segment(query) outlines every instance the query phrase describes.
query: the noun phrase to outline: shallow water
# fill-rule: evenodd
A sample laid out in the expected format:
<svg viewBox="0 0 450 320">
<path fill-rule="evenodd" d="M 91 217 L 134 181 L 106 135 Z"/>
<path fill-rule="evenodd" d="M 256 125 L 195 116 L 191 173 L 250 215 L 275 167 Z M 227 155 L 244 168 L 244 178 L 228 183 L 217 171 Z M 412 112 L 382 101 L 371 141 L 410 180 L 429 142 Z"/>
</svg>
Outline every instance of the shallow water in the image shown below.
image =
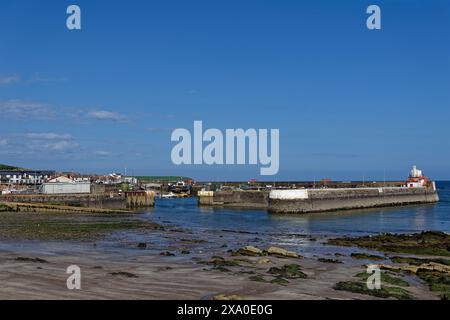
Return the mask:
<svg viewBox="0 0 450 320">
<path fill-rule="evenodd" d="M 92 242 L 56 241 L 0 241 L 0 250 L 20 252 L 41 253 L 48 255 L 62 255 L 78 252 L 88 254 L 100 254 L 109 259 L 121 259 L 149 253 L 157 253 L 168 250 L 177 253 L 177 258 L 186 259 L 209 253 L 221 253 L 250 244 L 263 248 L 272 245 L 280 246 L 294 250 L 306 256 L 319 256 L 330 255 L 335 252 L 348 253 L 356 251 L 364 252 L 368 251 L 352 248 L 338 248 L 331 246 L 324 246 L 321 241 L 315 241 L 314 236 L 320 240 L 326 237 L 335 237 L 347 235 L 356 236 L 383 232 L 400 233 L 409 233 L 427 230 L 436 230 L 450 232 L 450 182 L 440 182 L 438 186 L 441 201 L 436 204 L 336 212 L 328 213 L 296 215 L 274 215 L 261 210 L 214 208 L 197 207 L 197 198 L 175 199 L 157 199 L 156 206 L 147 212 L 134 217 L 141 219 L 147 219 L 163 224 L 183 229 L 184 232 L 143 233 L 130 230 L 113 233 L 103 239 L 96 241 L 94 247 Z M 188 247 L 193 255 L 180 255 L 183 238 L 203 240 Z M 147 250 L 137 249 L 138 242 L 148 243 Z M 75 214 L 74 219 L 78 218 Z"/>
<path fill-rule="evenodd" d="M 408 233 L 426 230 L 436 230 L 450 232 L 450 182 L 439 182 L 437 185 L 440 198 L 440 202 L 436 204 L 357 210 L 315 214 L 293 215 L 275 215 L 259 210 L 244 210 L 221 208 L 198 208 L 196 198 L 178 199 L 169 199 L 157 200 L 155 208 L 143 216 L 149 219 L 166 222 L 201 232 L 230 230 L 272 235 L 302 234 L 315 235 L 351 235 L 374 234 L 382 232 L 403 233 Z"/>
</svg>

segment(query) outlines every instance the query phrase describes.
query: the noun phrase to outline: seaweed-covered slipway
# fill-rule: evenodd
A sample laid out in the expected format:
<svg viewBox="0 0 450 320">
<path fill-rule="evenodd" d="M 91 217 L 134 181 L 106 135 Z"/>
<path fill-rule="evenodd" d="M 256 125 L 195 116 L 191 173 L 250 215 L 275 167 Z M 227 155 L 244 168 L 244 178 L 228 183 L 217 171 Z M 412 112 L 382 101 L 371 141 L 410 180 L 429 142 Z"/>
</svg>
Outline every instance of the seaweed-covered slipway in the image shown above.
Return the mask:
<svg viewBox="0 0 450 320">
<path fill-rule="evenodd" d="M 267 209 L 271 212 L 278 213 L 304 213 L 367 208 L 408 205 L 415 204 L 433 203 L 439 201 L 439 197 L 437 192 L 435 183 L 431 181 L 426 177 L 414 166 L 407 181 L 404 186 L 398 187 L 363 188 L 309 189 L 276 190 L 268 191 L 205 191 L 199 192 L 199 204 L 204 205 L 234 206 L 251 207 Z"/>
</svg>

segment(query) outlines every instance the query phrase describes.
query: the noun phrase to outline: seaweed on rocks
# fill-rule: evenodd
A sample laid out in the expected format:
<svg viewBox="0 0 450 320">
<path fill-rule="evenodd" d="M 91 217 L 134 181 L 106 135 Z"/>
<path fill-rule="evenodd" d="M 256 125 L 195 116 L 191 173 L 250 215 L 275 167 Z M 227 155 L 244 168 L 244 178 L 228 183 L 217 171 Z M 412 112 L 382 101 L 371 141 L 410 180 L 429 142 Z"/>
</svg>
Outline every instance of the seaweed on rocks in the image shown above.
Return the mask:
<svg viewBox="0 0 450 320">
<path fill-rule="evenodd" d="M 366 236 L 353 238 L 351 237 L 346 237 L 327 240 L 327 244 L 331 245 L 369 248 L 384 252 L 393 252 L 414 254 L 423 255 L 450 256 L 450 235 L 446 233 L 437 231 L 424 231 L 424 232 L 412 234 L 381 234 L 374 236 Z"/>
<path fill-rule="evenodd" d="M 341 261 L 336 259 L 324 258 L 319 258 L 318 260 L 319 262 L 328 263 L 340 264 L 344 262 Z"/>
<path fill-rule="evenodd" d="M 333 288 L 336 290 L 347 291 L 355 293 L 363 294 L 386 299 L 391 298 L 395 298 L 401 300 L 410 300 L 414 299 L 412 295 L 406 290 L 402 288 L 397 287 L 393 287 L 383 286 L 379 289 L 374 289 L 372 290 L 368 288 L 365 282 L 359 281 L 343 281 L 337 283 Z"/>
<path fill-rule="evenodd" d="M 138 278 L 138 276 L 132 273 L 120 271 L 118 272 L 114 272 L 110 273 L 111 275 L 116 276 L 121 276 L 129 278 Z"/>
<path fill-rule="evenodd" d="M 23 257 L 19 257 L 15 259 L 16 261 L 23 262 L 41 263 L 47 263 L 49 262 L 45 260 L 40 258 L 35 258 Z"/>
<path fill-rule="evenodd" d="M 388 284 L 396 286 L 405 287 L 409 287 L 409 283 L 401 278 L 402 277 L 395 276 L 386 272 L 382 272 L 381 275 L 381 283 L 384 284 Z M 359 273 L 355 276 L 366 282 L 369 277 L 371 274 L 364 272 Z"/>
<path fill-rule="evenodd" d="M 450 300 L 450 275 L 445 273 L 435 271 L 431 271 L 419 269 L 416 275 L 421 279 L 427 283 L 431 291 L 435 292 L 439 294 L 442 300 Z"/>
<path fill-rule="evenodd" d="M 287 264 L 281 267 L 271 267 L 268 271 L 268 273 L 273 275 L 282 277 L 288 279 L 302 279 L 307 278 L 307 275 L 300 270 L 301 268 L 299 265 L 295 264 Z"/>
<path fill-rule="evenodd" d="M 450 266 L 450 259 L 434 258 L 430 259 L 426 258 L 404 257 L 398 256 L 397 256 L 390 258 L 392 262 L 398 263 L 405 263 L 407 264 L 419 266 L 425 263 L 429 263 L 431 262 L 438 263 L 444 265 Z"/>
<path fill-rule="evenodd" d="M 277 277 L 276 277 L 270 281 L 270 283 L 285 286 L 289 284 L 289 281 L 284 278 L 280 276 L 279 276 Z"/>
</svg>

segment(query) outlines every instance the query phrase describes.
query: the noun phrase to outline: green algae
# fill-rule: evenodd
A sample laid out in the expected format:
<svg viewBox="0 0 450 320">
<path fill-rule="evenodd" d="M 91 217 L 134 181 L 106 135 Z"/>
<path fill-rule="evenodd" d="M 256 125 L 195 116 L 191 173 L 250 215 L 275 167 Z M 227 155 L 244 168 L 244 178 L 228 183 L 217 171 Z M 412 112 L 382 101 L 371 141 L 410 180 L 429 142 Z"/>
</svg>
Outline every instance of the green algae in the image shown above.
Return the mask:
<svg viewBox="0 0 450 320">
<path fill-rule="evenodd" d="M 1 212 L 0 217 L 2 222 L 0 225 L 0 239 L 9 240 L 15 239 L 26 240 L 68 240 L 87 241 L 97 239 L 113 232 L 127 230 L 148 231 L 160 229 L 160 225 L 128 215 L 118 215 L 117 216 L 92 214 L 85 215 L 79 214 L 66 214 L 60 215 L 56 214 L 36 213 L 21 213 Z"/>
<path fill-rule="evenodd" d="M 220 266 L 216 266 L 212 269 L 215 270 L 222 272 L 231 272 L 231 270 L 223 266 L 219 265 Z"/>
<path fill-rule="evenodd" d="M 169 257 L 175 256 L 175 254 L 169 251 L 164 251 L 160 253 L 160 256 L 164 256 Z"/>
<path fill-rule="evenodd" d="M 280 267 L 273 267 L 268 270 L 268 273 L 276 276 L 279 277 L 290 279 L 302 279 L 307 278 L 307 275 L 300 270 L 300 266 L 296 264 L 288 264 L 278 268 Z"/>
<path fill-rule="evenodd" d="M 385 272 L 381 272 L 381 281 L 382 285 L 387 284 L 393 285 L 395 286 L 406 287 L 410 286 L 408 282 L 398 277 L 397 277 Z M 359 278 L 363 281 L 366 282 L 368 278 L 371 274 L 365 273 L 366 272 L 362 272 L 358 274 L 355 276 Z"/>
<path fill-rule="evenodd" d="M 16 261 L 23 262 L 40 263 L 47 263 L 49 262 L 45 260 L 40 258 L 35 258 L 23 257 L 19 257 L 15 259 Z"/>
<path fill-rule="evenodd" d="M 289 284 L 289 281 L 282 277 L 276 277 L 270 281 L 270 283 L 280 285 L 285 286 Z"/>
<path fill-rule="evenodd" d="M 211 265 L 217 268 L 220 267 L 226 267 L 239 266 L 239 262 L 234 260 L 227 260 L 224 258 L 220 256 L 214 256 L 209 260 L 200 262 L 207 265 Z"/>
<path fill-rule="evenodd" d="M 450 259 L 436 258 L 429 259 L 423 258 L 405 257 L 395 256 L 397 257 L 392 257 L 391 260 L 392 261 L 396 263 L 403 263 L 412 265 L 419 266 L 423 264 L 430 263 L 432 262 L 450 266 Z"/>
<path fill-rule="evenodd" d="M 402 288 L 396 287 L 387 286 L 383 286 L 379 289 L 370 290 L 365 282 L 359 281 L 342 281 L 344 282 L 339 282 L 333 287 L 335 290 L 346 291 L 372 296 L 385 299 L 394 298 L 400 300 L 410 300 L 414 299 L 412 295 L 406 290 Z"/>
<path fill-rule="evenodd" d="M 249 279 L 249 280 L 259 282 L 269 282 L 261 275 L 252 275 L 254 276 L 250 276 Z"/>
<path fill-rule="evenodd" d="M 119 272 L 115 272 L 109 273 L 113 276 L 120 276 L 128 278 L 138 278 L 138 276 L 132 273 L 120 271 Z"/>
<path fill-rule="evenodd" d="M 326 244 L 340 246 L 348 246 L 368 248 L 384 252 L 393 252 L 414 254 L 421 255 L 450 256 L 450 235 L 443 232 L 433 231 L 426 231 L 426 232 L 411 234 L 382 234 L 374 236 L 366 236 L 354 238 L 348 237 L 332 239 L 328 240 Z"/>
<path fill-rule="evenodd" d="M 419 269 L 416 275 L 428 284 L 430 290 L 439 294 L 442 300 L 450 300 L 450 274 L 443 273 L 436 271 L 431 271 Z"/>
<path fill-rule="evenodd" d="M 340 264 L 344 262 L 341 261 L 336 259 L 324 258 L 319 258 L 318 260 L 319 262 L 328 263 Z"/>
<path fill-rule="evenodd" d="M 2 203 L 0 203 L 0 212 L 7 212 L 11 210 L 12 209 L 8 206 Z"/>
</svg>

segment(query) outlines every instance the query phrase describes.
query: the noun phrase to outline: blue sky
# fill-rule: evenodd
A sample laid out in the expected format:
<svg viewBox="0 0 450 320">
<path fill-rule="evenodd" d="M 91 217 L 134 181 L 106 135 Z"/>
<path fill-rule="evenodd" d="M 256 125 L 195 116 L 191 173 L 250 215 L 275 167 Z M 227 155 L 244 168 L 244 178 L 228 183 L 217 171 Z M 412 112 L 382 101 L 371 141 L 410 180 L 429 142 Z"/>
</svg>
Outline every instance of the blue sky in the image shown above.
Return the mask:
<svg viewBox="0 0 450 320">
<path fill-rule="evenodd" d="M 309 180 L 327 177 L 337 180 L 362 179 L 393 179 L 403 179 L 415 163 L 434 179 L 450 179 L 450 144 L 448 130 L 450 115 L 450 2 L 444 1 L 391 0 L 387 1 L 260 1 L 252 0 L 180 1 L 103 1 L 97 0 L 49 1 L 2 0 L 0 6 L 0 162 L 33 168 L 105 173 L 117 171 L 138 175 L 188 175 L 198 179 L 240 179 L 259 178 L 259 166 L 174 166 L 169 155 L 174 145 L 169 138 L 174 127 L 192 129 L 194 120 L 202 120 L 205 128 L 280 128 L 280 172 L 272 180 L 294 179 Z M 82 31 L 69 31 L 66 27 L 66 7 L 71 4 L 80 5 L 82 12 Z M 372 32 L 366 28 L 366 7 L 371 4 L 380 5 L 382 12 L 382 30 Z"/>
</svg>

